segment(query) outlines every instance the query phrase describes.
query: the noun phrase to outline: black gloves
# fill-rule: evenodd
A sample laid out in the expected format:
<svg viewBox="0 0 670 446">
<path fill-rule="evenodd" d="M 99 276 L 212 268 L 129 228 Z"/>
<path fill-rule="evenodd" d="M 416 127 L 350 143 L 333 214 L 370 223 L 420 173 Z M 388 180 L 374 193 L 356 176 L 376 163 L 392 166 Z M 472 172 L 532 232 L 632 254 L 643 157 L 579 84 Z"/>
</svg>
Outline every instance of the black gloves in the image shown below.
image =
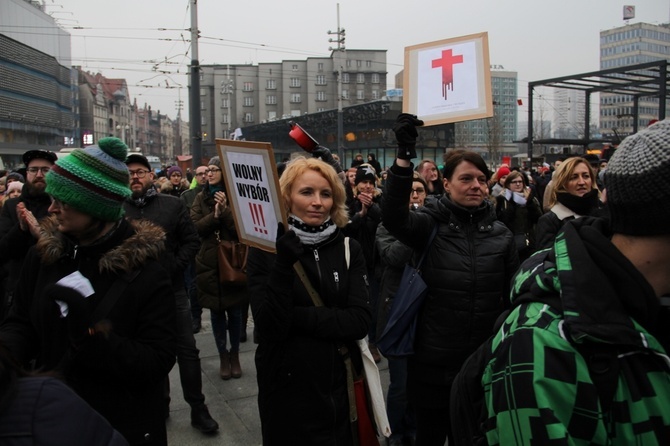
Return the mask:
<svg viewBox="0 0 670 446">
<path fill-rule="evenodd" d="M 422 120 L 420 120 L 414 115 L 406 113 L 401 113 L 397 118 L 393 130 L 396 136 L 398 147 L 397 158 L 407 160 L 414 158 L 417 156 L 415 151 L 416 141 L 418 134 L 416 127 L 424 124 Z"/>
<path fill-rule="evenodd" d="M 282 266 L 288 266 L 290 269 L 296 261 L 298 261 L 300 255 L 304 252 L 304 248 L 299 238 L 293 230 L 285 231 L 283 223 L 279 222 L 278 224 L 276 244 L 277 256 L 276 262 Z"/>
<path fill-rule="evenodd" d="M 332 166 L 336 170 L 336 174 L 342 172 L 343 170 L 339 162 L 335 160 L 330 150 L 327 148 L 320 145 L 316 145 L 318 146 L 312 151 L 313 156 L 320 159 L 325 162 Z"/>
<path fill-rule="evenodd" d="M 90 334 L 89 329 L 91 325 L 91 311 L 85 298 L 77 291 L 70 288 L 55 284 L 45 288 L 44 293 L 53 299 L 66 303 L 68 307 L 68 313 L 65 319 L 67 323 L 68 335 L 73 346 L 78 347 L 85 341 Z"/>
</svg>

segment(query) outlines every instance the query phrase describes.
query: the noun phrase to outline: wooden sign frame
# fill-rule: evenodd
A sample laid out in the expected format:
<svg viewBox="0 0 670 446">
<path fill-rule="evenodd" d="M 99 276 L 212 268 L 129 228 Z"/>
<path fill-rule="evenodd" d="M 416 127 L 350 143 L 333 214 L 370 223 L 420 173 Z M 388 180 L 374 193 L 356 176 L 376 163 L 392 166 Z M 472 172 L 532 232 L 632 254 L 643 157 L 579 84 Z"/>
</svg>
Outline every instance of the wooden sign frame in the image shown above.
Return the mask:
<svg viewBox="0 0 670 446">
<path fill-rule="evenodd" d="M 238 237 L 244 243 L 271 252 L 276 252 L 275 244 L 277 229 L 277 223 L 281 221 L 287 227 L 287 215 L 280 192 L 276 163 L 271 143 L 242 141 L 216 138 L 216 143 L 229 202 L 233 213 Z"/>
<path fill-rule="evenodd" d="M 488 41 L 488 33 L 480 33 L 410 46 L 405 48 L 405 54 L 403 86 L 403 112 L 416 115 L 423 120 L 425 126 L 491 117 L 493 116 L 493 106 L 489 54 Z"/>
</svg>

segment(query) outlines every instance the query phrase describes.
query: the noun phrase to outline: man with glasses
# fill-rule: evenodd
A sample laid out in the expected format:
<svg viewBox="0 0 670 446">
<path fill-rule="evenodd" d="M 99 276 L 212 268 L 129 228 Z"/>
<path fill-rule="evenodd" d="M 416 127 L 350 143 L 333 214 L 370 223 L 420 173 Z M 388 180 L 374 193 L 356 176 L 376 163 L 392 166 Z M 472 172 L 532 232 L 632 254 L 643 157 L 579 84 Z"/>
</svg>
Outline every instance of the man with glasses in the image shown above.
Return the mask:
<svg viewBox="0 0 670 446">
<path fill-rule="evenodd" d="M 26 253 L 35 242 L 35 233 L 36 221 L 46 216 L 50 205 L 50 200 L 45 191 L 46 187 L 46 175 L 57 160 L 57 156 L 54 152 L 43 150 L 30 150 L 23 154 L 23 161 L 26 167 L 25 183 L 21 195 L 17 198 L 8 199 L 2 207 L 0 214 L 0 250 L 3 254 L 1 262 L 8 262 L 8 276 L 4 294 L 0 297 L 2 304 L 0 311 L 0 321 L 4 318 L 12 302 L 13 289 Z"/>
<path fill-rule="evenodd" d="M 193 333 L 198 333 L 201 328 L 201 320 L 202 308 L 199 303 L 197 297 L 197 288 L 195 278 L 195 255 L 191 261 L 188 268 L 185 270 L 184 277 L 191 306 L 192 325 Z M 202 165 L 197 167 L 195 172 L 196 184 L 186 191 L 182 193 L 180 197 L 187 207 L 189 211 L 197 194 L 202 190 L 207 181 L 208 170 L 207 166 Z"/>
<path fill-rule="evenodd" d="M 166 194 L 160 194 L 154 185 L 154 174 L 147 159 L 140 154 L 132 154 L 125 160 L 130 176 L 130 188 L 133 194 L 124 203 L 126 218 L 130 220 L 146 219 L 161 227 L 166 233 L 165 250 L 159 260 L 170 275 L 176 303 L 177 360 L 184 399 L 191 407 L 191 424 L 203 433 L 212 433 L 218 430 L 219 426 L 209 413 L 202 390 L 202 380 L 199 354 L 193 334 L 191 317 L 183 272 L 195 256 L 200 244 L 199 238 L 186 206 L 182 200 Z M 169 416 L 169 380 L 166 379 L 165 391 L 166 417 Z"/>
</svg>

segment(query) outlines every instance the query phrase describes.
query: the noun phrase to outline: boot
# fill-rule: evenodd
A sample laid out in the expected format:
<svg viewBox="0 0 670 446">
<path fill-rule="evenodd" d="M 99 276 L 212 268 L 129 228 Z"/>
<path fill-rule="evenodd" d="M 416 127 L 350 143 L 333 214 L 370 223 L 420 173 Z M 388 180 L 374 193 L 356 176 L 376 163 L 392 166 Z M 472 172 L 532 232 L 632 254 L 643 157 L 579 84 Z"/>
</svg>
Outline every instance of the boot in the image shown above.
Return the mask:
<svg viewBox="0 0 670 446">
<path fill-rule="evenodd" d="M 191 409 L 191 423 L 193 427 L 206 434 L 213 433 L 219 429 L 219 425 L 211 416 L 206 405 L 202 404 Z"/>
<path fill-rule="evenodd" d="M 228 352 L 220 353 L 220 376 L 222 380 L 228 380 L 232 377 L 231 370 L 231 366 L 230 357 Z"/>
<path fill-rule="evenodd" d="M 230 357 L 231 373 L 232 377 L 236 379 L 240 378 L 242 374 L 241 365 L 239 359 L 239 352 L 230 352 Z"/>
</svg>

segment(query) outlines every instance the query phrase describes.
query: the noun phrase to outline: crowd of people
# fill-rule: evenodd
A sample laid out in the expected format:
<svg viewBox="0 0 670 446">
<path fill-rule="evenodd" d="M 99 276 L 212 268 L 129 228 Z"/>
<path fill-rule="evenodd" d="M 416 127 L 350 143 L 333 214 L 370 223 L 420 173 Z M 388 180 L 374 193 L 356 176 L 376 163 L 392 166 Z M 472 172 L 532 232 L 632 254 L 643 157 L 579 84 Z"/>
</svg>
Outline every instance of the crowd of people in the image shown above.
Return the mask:
<svg viewBox="0 0 670 446">
<path fill-rule="evenodd" d="M 204 401 L 199 353 L 193 334 L 201 330 L 203 309 L 209 310 L 222 380 L 241 379 L 240 343 L 246 341 L 249 310 L 253 315 L 259 411 L 264 445 L 358 445 L 356 419 L 352 415 L 351 374 L 361 375 L 365 359 L 358 341 L 363 339 L 375 362 L 383 360 L 375 343 L 385 327 L 406 264 L 415 265 L 420 257 L 428 294 L 417 316 L 413 355 L 388 358 L 390 382 L 385 400 L 390 430 L 386 445 L 452 446 L 460 426 L 452 422 L 452 384 L 471 354 L 490 338 L 493 346 L 481 380 L 484 397 L 481 430 L 487 444 L 670 444 L 670 302 L 670 227 L 670 120 L 660 121 L 625 139 L 609 161 L 573 155 L 533 169 L 501 165 L 492 171 L 479 153 L 448 149 L 441 160 L 417 159 L 416 144 L 422 121 L 404 112 L 396 121 L 397 158 L 384 170 L 374 153 L 356 155 L 347 171 L 324 146 L 278 165 L 280 203 L 289 219 L 278 228 L 275 254 L 251 247 L 247 264 L 248 284 L 221 284 L 217 250 L 220 240 L 239 241 L 220 158 L 214 157 L 191 172 L 172 165 L 158 175 L 143 155 L 131 154 L 121 140 L 111 137 L 59 159 L 51 152 L 35 149 L 24 154 L 25 171 L 0 174 L 0 250 L 3 254 L 0 325 L 0 375 L 9 385 L 0 391 L 0 437 L 17 435 L 16 423 L 8 422 L 21 405 L 44 419 L 30 389 L 44 389 L 90 421 L 99 444 L 167 444 L 165 418 L 169 416 L 170 391 L 168 373 L 177 364 L 185 401 L 191 408 L 191 425 L 206 435 L 220 429 Z M 605 398 L 590 358 L 604 353 L 613 385 Z"/>
</svg>

